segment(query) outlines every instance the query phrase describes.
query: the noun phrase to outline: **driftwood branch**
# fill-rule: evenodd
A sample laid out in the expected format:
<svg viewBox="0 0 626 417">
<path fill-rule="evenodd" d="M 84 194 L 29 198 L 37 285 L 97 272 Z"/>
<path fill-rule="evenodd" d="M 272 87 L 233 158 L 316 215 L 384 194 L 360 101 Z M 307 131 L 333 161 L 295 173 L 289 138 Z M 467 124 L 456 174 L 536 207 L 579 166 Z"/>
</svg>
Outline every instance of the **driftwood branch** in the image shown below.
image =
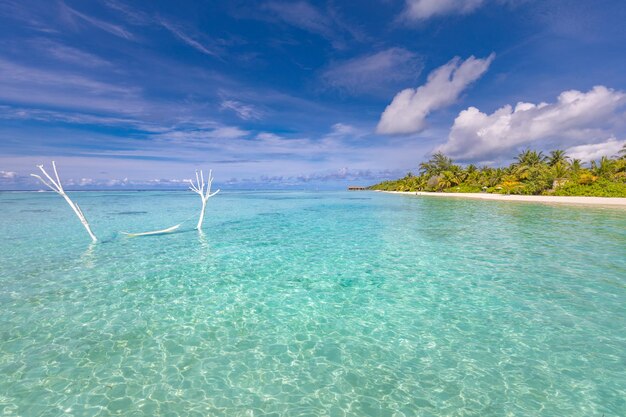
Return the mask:
<svg viewBox="0 0 626 417">
<path fill-rule="evenodd" d="M 157 235 L 174 232 L 176 230 L 182 225 L 180 224 L 164 229 L 146 232 L 135 233 L 125 232 L 120 232 L 130 237 L 148 236 L 153 235 Z"/>
<path fill-rule="evenodd" d="M 202 206 L 199 219 L 196 228 L 197 230 L 201 231 L 205 213 L 206 208 L 206 204 L 209 198 L 219 193 L 219 189 L 211 194 L 212 181 L 213 182 L 212 170 L 210 170 L 206 183 L 203 175 L 203 171 L 201 169 L 199 172 L 196 170 L 196 180 L 195 184 L 192 180 L 189 180 L 190 184 L 190 190 L 200 195 L 202 202 Z"/>
<path fill-rule="evenodd" d="M 94 243 L 98 240 L 93 233 L 88 222 L 79 206 L 71 200 L 64 190 L 59 176 L 57 171 L 55 162 L 52 160 L 52 165 L 56 181 L 48 174 L 42 165 L 36 165 L 46 178 L 46 179 L 36 174 L 32 174 L 30 175 L 36 178 L 53 191 L 62 196 L 75 213 L 83 225 Z"/>
</svg>

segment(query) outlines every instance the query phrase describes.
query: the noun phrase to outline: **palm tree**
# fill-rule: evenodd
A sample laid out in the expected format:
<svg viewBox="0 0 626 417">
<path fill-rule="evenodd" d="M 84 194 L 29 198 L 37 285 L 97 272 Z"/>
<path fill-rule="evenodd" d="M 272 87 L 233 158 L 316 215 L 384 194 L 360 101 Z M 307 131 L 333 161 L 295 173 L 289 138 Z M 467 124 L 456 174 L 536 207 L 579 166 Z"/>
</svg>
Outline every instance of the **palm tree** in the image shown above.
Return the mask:
<svg viewBox="0 0 626 417">
<path fill-rule="evenodd" d="M 569 158 L 564 150 L 555 150 L 550 152 L 550 155 L 548 159 L 548 165 L 552 167 L 558 164 L 560 164 L 564 165 L 568 162 Z"/>
<path fill-rule="evenodd" d="M 594 174 L 598 176 L 604 176 L 610 173 L 614 165 L 615 161 L 605 156 L 602 156 L 599 162 L 593 161 L 591 163 L 591 168 Z"/>
<path fill-rule="evenodd" d="M 543 152 L 532 151 L 528 149 L 519 154 L 515 158 L 517 162 L 513 165 L 533 167 L 541 164 L 546 161 L 547 157 L 543 155 Z"/>
<path fill-rule="evenodd" d="M 599 190 L 591 190 L 622 197 L 626 191 L 622 188 L 626 183 L 626 144 L 616 155 L 609 157 L 605 156 L 598 160 L 592 161 L 589 169 L 580 159 L 569 158 L 564 150 L 553 150 L 547 157 L 541 152 L 528 149 L 518 154 L 513 164 L 505 167 L 495 168 L 484 166 L 478 168 L 474 165 L 462 166 L 454 164 L 452 160 L 440 152 L 436 153 L 420 165 L 420 173 L 419 177 L 408 172 L 404 178 L 393 181 L 387 181 L 371 187 L 377 189 L 411 191 L 423 190 L 439 191 L 460 186 L 472 189 L 496 187 L 494 192 L 503 192 L 529 194 L 539 194 L 553 188 L 552 192 L 558 193 L 564 184 L 570 182 L 577 187 L 596 184 Z M 573 191 L 565 187 L 561 192 L 568 193 Z M 607 187 L 612 186 L 616 191 Z"/>
<path fill-rule="evenodd" d="M 582 163 L 581 159 L 572 159 L 570 165 L 570 170 L 573 174 L 577 174 L 582 168 Z"/>
<path fill-rule="evenodd" d="M 532 151 L 528 149 L 520 153 L 516 158 L 516 162 L 512 165 L 513 172 L 520 180 L 524 180 L 528 179 L 537 173 L 539 169 L 546 161 L 547 157 L 543 155 L 543 152 Z"/>
<path fill-rule="evenodd" d="M 461 180 L 455 172 L 451 171 L 444 171 L 440 176 L 438 186 L 442 189 L 449 188 L 459 184 Z"/>
<path fill-rule="evenodd" d="M 557 162 L 556 164 L 552 166 L 552 170 L 555 179 L 563 179 L 566 175 L 568 170 L 566 164 L 561 162 Z"/>
<path fill-rule="evenodd" d="M 427 184 L 427 180 L 426 177 L 422 176 L 418 176 L 415 185 L 417 189 L 417 191 L 421 191 L 426 188 Z"/>
<path fill-rule="evenodd" d="M 407 181 L 407 178 L 406 177 L 397 181 L 396 186 L 397 191 L 409 191 L 410 186 L 409 185 Z"/>
<path fill-rule="evenodd" d="M 437 152 L 432 156 L 431 160 L 434 161 L 435 165 L 441 168 L 449 168 L 453 163 L 452 159 L 446 156 L 441 152 Z"/>
<path fill-rule="evenodd" d="M 442 172 L 450 169 L 453 165 L 453 161 L 442 153 L 438 152 L 431 156 L 428 162 L 424 162 L 419 165 L 420 174 L 425 175 L 428 177 L 441 174 Z"/>
<path fill-rule="evenodd" d="M 506 174 L 506 171 L 502 168 L 495 168 L 497 169 L 492 169 L 488 178 L 489 178 L 489 186 L 495 186 L 501 182 Z"/>
</svg>

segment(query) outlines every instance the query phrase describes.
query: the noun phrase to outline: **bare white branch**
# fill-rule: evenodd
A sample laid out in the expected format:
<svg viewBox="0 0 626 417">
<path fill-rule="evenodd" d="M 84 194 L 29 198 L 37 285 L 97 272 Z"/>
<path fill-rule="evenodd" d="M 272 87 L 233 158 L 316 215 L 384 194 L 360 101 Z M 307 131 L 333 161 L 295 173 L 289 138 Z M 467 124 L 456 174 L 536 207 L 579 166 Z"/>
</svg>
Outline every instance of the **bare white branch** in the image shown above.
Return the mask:
<svg viewBox="0 0 626 417">
<path fill-rule="evenodd" d="M 52 162 L 53 169 L 56 179 L 56 181 L 48 174 L 42 165 L 36 165 L 50 182 L 50 184 L 40 176 L 32 173 L 31 176 L 35 177 L 52 190 L 63 197 L 75 213 L 89 234 L 93 242 L 97 241 L 96 237 L 93 233 L 88 222 L 79 206 L 72 201 L 63 189 L 61 181 L 57 171 L 55 161 Z"/>
<path fill-rule="evenodd" d="M 52 161 L 52 164 L 53 168 L 56 178 L 57 182 L 56 183 L 61 190 L 63 190 L 62 186 L 57 170 L 56 166 L 55 161 Z"/>
<path fill-rule="evenodd" d="M 153 231 L 136 233 L 124 232 L 120 232 L 130 237 L 146 236 L 163 234 L 168 233 L 174 232 L 176 230 L 182 225 L 180 224 L 173 226 L 165 229 Z"/>
<path fill-rule="evenodd" d="M 51 190 L 56 191 L 56 188 L 55 188 L 50 184 L 44 180 L 41 176 L 34 174 L 29 174 L 32 176 L 40 180 L 40 182 L 41 182 L 51 189 Z"/>
<path fill-rule="evenodd" d="M 55 192 L 63 191 L 59 184 L 57 184 L 51 176 L 47 173 L 43 167 L 43 165 L 37 165 L 37 166 L 41 171 L 48 179 L 52 184 L 54 186 L 53 189 Z"/>
<path fill-rule="evenodd" d="M 213 180 L 212 173 L 210 169 L 206 184 L 203 172 L 204 171 L 200 170 L 199 175 L 196 169 L 196 184 L 190 181 L 191 185 L 190 189 L 196 193 L 200 195 L 202 202 L 202 206 L 199 219 L 197 225 L 197 230 L 201 231 L 205 213 L 207 200 L 216 194 L 220 191 L 219 189 L 213 193 L 211 193 L 211 188 Z"/>
</svg>

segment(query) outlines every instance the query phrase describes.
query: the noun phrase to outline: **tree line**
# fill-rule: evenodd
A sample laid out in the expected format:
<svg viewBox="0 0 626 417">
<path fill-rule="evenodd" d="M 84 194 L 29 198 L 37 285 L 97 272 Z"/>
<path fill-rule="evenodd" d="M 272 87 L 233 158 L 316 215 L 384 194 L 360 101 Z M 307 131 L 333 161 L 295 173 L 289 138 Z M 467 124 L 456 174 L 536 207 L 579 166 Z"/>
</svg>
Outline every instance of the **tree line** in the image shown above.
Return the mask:
<svg viewBox="0 0 626 417">
<path fill-rule="evenodd" d="M 478 166 L 471 164 L 463 166 L 455 163 L 452 159 L 440 152 L 433 154 L 429 160 L 419 164 L 418 176 L 410 172 L 401 179 L 381 182 L 368 188 L 376 190 L 391 191 L 470 192 L 481 192 L 511 194 L 538 195 L 589 196 L 626 197 L 626 143 L 617 154 L 611 157 L 605 156 L 598 160 L 585 164 L 580 159 L 570 158 L 564 150 L 554 150 L 546 154 L 542 152 L 528 149 L 518 154 L 510 165 L 505 167 Z"/>
</svg>

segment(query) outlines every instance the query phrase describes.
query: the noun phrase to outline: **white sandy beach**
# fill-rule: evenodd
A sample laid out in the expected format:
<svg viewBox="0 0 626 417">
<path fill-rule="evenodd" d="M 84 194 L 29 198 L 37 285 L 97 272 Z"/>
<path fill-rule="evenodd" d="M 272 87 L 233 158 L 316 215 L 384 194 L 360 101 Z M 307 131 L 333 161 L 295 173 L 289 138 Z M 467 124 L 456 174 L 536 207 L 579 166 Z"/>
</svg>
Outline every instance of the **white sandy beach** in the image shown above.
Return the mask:
<svg viewBox="0 0 626 417">
<path fill-rule="evenodd" d="M 626 198 L 589 197 L 579 196 L 546 196 L 524 195 L 511 195 L 480 193 L 454 193 L 432 192 L 410 192 L 388 191 L 382 191 L 390 193 L 417 196 L 440 197 L 465 198 L 485 200 L 508 201 L 563 204 L 586 205 L 614 207 L 626 207 Z"/>
</svg>

